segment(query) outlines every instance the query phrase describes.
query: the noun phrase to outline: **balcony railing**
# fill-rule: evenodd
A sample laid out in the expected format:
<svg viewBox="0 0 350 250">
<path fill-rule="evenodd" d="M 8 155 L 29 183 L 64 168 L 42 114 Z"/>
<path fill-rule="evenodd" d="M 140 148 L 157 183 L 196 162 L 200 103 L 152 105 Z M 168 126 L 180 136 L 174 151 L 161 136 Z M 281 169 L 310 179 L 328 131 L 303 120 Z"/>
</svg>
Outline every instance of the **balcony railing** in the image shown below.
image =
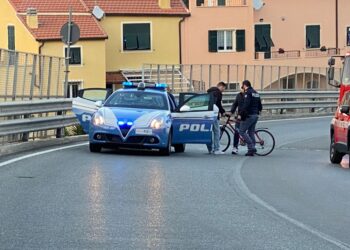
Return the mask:
<svg viewBox="0 0 350 250">
<path fill-rule="evenodd" d="M 329 48 L 327 49 L 316 49 L 306 50 L 305 55 L 305 57 L 317 57 L 330 56 L 339 55 L 340 53 L 340 49 L 333 48 Z"/>
<path fill-rule="evenodd" d="M 327 57 L 336 55 L 340 55 L 341 53 L 340 49 L 333 48 L 330 48 L 326 49 L 314 49 L 302 51 L 300 50 L 281 51 L 263 52 L 256 52 L 255 55 L 255 60 L 272 59 L 277 59 L 275 60 L 283 59 L 302 58 L 323 57 Z"/>
<path fill-rule="evenodd" d="M 238 6 L 247 6 L 247 0 L 205 0 L 201 3 L 202 4 L 197 6 L 200 7 L 222 7 L 229 6 L 227 7 Z"/>
</svg>

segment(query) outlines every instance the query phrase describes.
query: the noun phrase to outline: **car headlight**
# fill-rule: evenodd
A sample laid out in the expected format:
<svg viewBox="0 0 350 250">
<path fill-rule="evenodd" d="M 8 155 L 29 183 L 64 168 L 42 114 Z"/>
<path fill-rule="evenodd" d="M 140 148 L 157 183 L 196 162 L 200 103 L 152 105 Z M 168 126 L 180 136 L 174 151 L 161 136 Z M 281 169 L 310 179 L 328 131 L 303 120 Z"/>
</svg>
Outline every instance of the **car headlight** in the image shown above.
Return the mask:
<svg viewBox="0 0 350 250">
<path fill-rule="evenodd" d="M 96 113 L 94 116 L 93 120 L 93 124 L 97 126 L 103 125 L 105 124 L 105 120 L 103 116 L 99 113 Z"/>
<path fill-rule="evenodd" d="M 164 122 L 164 119 L 160 118 L 155 118 L 157 119 L 153 119 L 151 122 L 150 127 L 153 129 L 159 129 L 163 126 Z"/>
</svg>

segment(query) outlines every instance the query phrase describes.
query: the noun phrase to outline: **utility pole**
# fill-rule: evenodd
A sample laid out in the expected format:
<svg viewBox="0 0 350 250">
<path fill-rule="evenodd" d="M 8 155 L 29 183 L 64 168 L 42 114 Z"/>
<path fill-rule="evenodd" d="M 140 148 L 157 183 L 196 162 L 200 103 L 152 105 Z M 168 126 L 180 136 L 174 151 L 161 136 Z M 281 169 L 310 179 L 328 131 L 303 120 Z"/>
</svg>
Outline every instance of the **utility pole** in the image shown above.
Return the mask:
<svg viewBox="0 0 350 250">
<path fill-rule="evenodd" d="M 68 91 L 69 71 L 70 54 L 71 40 L 72 20 L 72 7 L 70 7 L 69 12 L 68 29 L 68 33 L 67 37 L 68 37 L 67 45 L 67 49 L 65 61 L 65 75 L 64 92 L 64 96 L 67 97 Z"/>
</svg>

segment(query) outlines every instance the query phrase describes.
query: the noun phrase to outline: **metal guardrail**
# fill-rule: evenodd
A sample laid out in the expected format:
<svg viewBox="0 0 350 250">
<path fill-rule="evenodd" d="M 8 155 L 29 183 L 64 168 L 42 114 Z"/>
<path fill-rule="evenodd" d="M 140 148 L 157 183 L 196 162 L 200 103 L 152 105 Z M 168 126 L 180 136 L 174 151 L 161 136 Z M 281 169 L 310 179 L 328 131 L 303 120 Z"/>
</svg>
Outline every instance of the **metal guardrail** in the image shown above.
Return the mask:
<svg viewBox="0 0 350 250">
<path fill-rule="evenodd" d="M 265 91 L 260 93 L 263 103 L 264 110 L 294 109 L 299 109 L 322 108 L 336 108 L 339 92 L 337 91 Z M 224 107 L 229 108 L 235 99 L 237 92 L 226 92 L 223 97 L 223 101 Z"/>
<path fill-rule="evenodd" d="M 72 100 L 68 99 L 52 99 L 50 100 L 43 100 L 16 102 L 0 103 L 0 137 L 6 137 L 10 138 L 15 136 L 18 141 L 27 141 L 31 132 L 55 130 L 57 139 L 64 136 L 64 128 L 78 124 L 75 116 L 70 114 L 72 107 Z M 315 112 L 316 109 L 331 112 L 337 107 L 338 91 L 266 91 L 260 92 L 263 102 L 264 110 L 268 112 L 275 110 L 295 110 L 292 112 L 298 112 L 298 110 L 309 109 L 309 112 Z M 228 111 L 236 96 L 237 92 L 225 92 L 223 98 L 224 106 Z"/>
<path fill-rule="evenodd" d="M 39 131 L 56 130 L 56 137 L 59 138 L 64 135 L 63 128 L 77 124 L 76 116 L 66 113 L 72 110 L 72 101 L 68 99 L 56 99 L 54 100 L 31 101 L 17 102 L 0 103 L 0 136 L 7 136 L 21 134 L 21 141 L 27 141 L 29 137 L 29 133 Z"/>
</svg>

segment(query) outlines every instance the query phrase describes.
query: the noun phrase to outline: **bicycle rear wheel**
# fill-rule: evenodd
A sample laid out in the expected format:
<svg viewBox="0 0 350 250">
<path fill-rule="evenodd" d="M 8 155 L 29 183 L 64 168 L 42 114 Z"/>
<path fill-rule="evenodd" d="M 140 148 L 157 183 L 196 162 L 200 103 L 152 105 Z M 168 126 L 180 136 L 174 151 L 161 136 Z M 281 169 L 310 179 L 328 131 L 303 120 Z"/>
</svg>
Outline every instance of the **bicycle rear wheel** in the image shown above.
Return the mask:
<svg viewBox="0 0 350 250">
<path fill-rule="evenodd" d="M 256 155 L 262 156 L 266 156 L 270 154 L 271 154 L 275 147 L 275 141 L 274 136 L 268 131 L 263 129 L 259 129 L 255 131 L 256 147 L 257 151 Z"/>
<path fill-rule="evenodd" d="M 225 152 L 227 151 L 231 143 L 231 137 L 229 132 L 226 126 L 221 126 L 220 129 L 220 146 L 222 151 Z"/>
</svg>

